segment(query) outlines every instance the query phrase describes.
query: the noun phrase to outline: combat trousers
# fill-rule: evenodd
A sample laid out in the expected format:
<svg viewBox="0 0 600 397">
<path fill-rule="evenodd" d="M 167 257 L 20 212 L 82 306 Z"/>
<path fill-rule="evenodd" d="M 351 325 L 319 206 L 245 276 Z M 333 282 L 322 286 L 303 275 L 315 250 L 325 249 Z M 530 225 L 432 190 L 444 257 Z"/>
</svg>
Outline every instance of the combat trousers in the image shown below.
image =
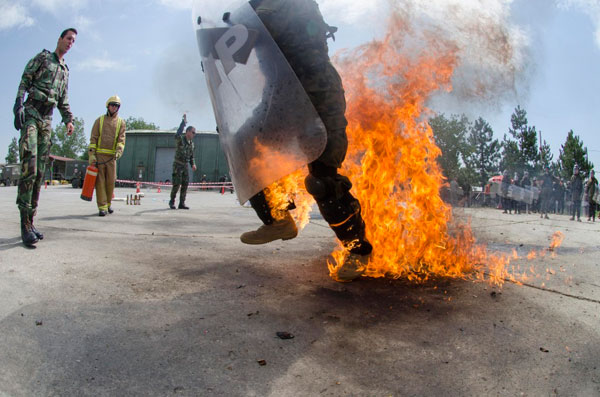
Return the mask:
<svg viewBox="0 0 600 397">
<path fill-rule="evenodd" d="M 98 168 L 98 173 L 95 186 L 96 190 L 96 196 L 98 209 L 106 212 L 111 205 L 116 179 L 116 161 L 112 155 L 97 154 Z"/>
<path fill-rule="evenodd" d="M 32 118 L 28 118 L 21 130 L 21 134 L 19 142 L 19 149 L 21 165 L 21 175 L 18 184 L 18 190 L 16 203 L 20 211 L 25 211 L 31 216 L 35 215 L 39 200 L 40 191 L 45 169 L 51 146 L 51 118 L 40 120 Z"/>
<path fill-rule="evenodd" d="M 183 164 L 178 163 L 174 162 L 173 165 L 172 182 L 173 184 L 170 197 L 172 203 L 174 202 L 178 191 L 181 186 L 180 199 L 180 203 L 183 204 L 185 203 L 187 191 L 189 180 L 189 174 L 188 167 L 187 163 Z"/>
<path fill-rule="evenodd" d="M 580 219 L 581 207 L 581 200 L 573 200 L 572 217 L 578 219 Z"/>
</svg>

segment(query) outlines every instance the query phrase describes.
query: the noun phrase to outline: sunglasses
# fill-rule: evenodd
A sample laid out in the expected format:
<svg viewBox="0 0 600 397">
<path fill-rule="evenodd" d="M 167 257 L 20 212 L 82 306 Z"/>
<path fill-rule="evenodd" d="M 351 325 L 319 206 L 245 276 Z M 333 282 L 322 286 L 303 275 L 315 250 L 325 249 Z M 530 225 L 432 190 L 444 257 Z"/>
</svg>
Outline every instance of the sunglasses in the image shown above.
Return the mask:
<svg viewBox="0 0 600 397">
<path fill-rule="evenodd" d="M 116 103 L 112 102 L 114 103 L 109 103 L 109 107 L 110 106 L 120 107 L 120 104 L 118 103 Z"/>
</svg>

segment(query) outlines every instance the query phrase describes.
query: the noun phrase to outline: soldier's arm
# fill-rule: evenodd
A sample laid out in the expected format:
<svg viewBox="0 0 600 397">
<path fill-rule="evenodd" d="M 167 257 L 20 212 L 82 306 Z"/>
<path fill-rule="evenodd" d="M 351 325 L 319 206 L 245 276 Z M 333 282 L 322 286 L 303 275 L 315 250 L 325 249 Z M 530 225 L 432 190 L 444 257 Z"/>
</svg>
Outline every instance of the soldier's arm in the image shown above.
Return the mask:
<svg viewBox="0 0 600 397">
<path fill-rule="evenodd" d="M 195 167 L 194 153 L 193 150 L 190 156 L 190 162 L 189 160 L 190 166 Z"/>
<path fill-rule="evenodd" d="M 184 119 L 182 119 L 182 120 L 175 136 L 176 138 L 180 137 L 183 133 L 186 123 L 185 117 Z"/>
<path fill-rule="evenodd" d="M 61 114 L 63 123 L 66 124 L 73 122 L 73 115 L 70 109 L 70 106 L 68 98 L 68 75 L 67 75 L 65 88 L 63 94 L 59 99 L 57 106 Z"/>
<path fill-rule="evenodd" d="M 91 154 L 95 154 L 98 148 L 97 146 L 99 134 L 99 122 L 100 118 L 96 119 L 92 128 L 89 147 L 88 148 L 88 152 Z"/>
<path fill-rule="evenodd" d="M 32 86 L 35 75 L 43 63 L 43 53 L 40 53 L 37 55 L 28 62 L 24 70 L 18 89 L 17 98 L 23 99 L 25 94 Z"/>
</svg>

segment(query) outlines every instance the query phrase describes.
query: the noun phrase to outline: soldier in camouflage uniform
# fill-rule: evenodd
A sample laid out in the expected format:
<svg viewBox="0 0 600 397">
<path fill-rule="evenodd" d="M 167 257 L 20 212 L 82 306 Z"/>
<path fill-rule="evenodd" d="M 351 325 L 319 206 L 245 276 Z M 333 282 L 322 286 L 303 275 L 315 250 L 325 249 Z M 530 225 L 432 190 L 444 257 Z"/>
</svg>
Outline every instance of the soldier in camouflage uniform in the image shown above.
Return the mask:
<svg viewBox="0 0 600 397">
<path fill-rule="evenodd" d="M 309 175 L 305 181 L 306 189 L 315 199 L 322 215 L 349 252 L 347 259 L 337 275 L 339 281 L 349 281 L 361 275 L 365 269 L 365 265 L 372 250 L 372 245 L 365 239 L 365 225 L 361 215 L 360 202 L 349 193 L 352 185 L 349 179 L 337 172 L 345 158 L 348 145 L 346 131 L 347 121 L 344 114 L 346 106 L 341 78 L 331 63 L 328 54 L 327 38 L 332 36 L 336 30 L 325 23 L 316 2 L 312 0 L 251 0 L 250 3 L 293 69 L 327 129 L 327 142 L 325 150 L 318 159 L 308 165 Z M 281 220 L 274 220 L 264 193 L 260 192 L 249 200 L 251 204 L 264 224 L 257 230 L 242 234 L 241 241 L 248 244 L 261 244 L 276 240 L 293 238 L 298 234 L 293 220 L 288 212 Z"/>
<path fill-rule="evenodd" d="M 40 189 L 51 145 L 51 123 L 54 106 L 58 107 L 69 136 L 73 133 L 73 116 L 71 112 L 67 95 L 69 70 L 63 58 L 75 42 L 77 32 L 73 27 L 62 32 L 54 52 L 43 50 L 27 63 L 22 76 L 13 110 L 15 118 L 14 123 L 15 128 L 21 132 L 19 143 L 19 147 L 21 166 L 21 177 L 19 181 L 17 198 L 16 202 L 20 212 L 21 220 L 21 235 L 23 242 L 26 246 L 32 246 L 44 237 L 34 226 L 33 221 L 38 204 Z M 23 100 L 26 92 L 27 99 Z"/>
<path fill-rule="evenodd" d="M 185 204 L 187 189 L 189 181 L 188 162 L 191 166 L 193 171 L 197 170 L 194 160 L 194 144 L 193 140 L 197 130 L 192 126 L 187 127 L 184 135 L 183 132 L 187 122 L 185 113 L 175 136 L 176 150 L 173 165 L 172 184 L 173 182 L 170 198 L 169 207 L 176 210 L 175 203 L 175 199 L 178 191 L 181 185 L 181 189 L 178 209 L 190 209 Z"/>
</svg>

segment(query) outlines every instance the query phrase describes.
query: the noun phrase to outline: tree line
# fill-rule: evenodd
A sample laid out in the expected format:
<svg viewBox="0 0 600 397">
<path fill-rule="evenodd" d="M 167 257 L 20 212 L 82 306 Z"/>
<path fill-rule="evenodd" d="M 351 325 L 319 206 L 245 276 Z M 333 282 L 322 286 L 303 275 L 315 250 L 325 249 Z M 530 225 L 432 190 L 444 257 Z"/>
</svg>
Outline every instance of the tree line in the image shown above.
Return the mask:
<svg viewBox="0 0 600 397">
<path fill-rule="evenodd" d="M 528 123 L 526 110 L 517 105 L 512 115 L 509 129 L 501 141 L 493 138 L 493 130 L 487 121 L 480 117 L 472 123 L 465 115 L 452 115 L 448 117 L 443 114 L 437 115 L 429 120 L 436 143 L 443 153 L 437 160 L 445 177 L 450 181 L 455 180 L 462 186 L 484 186 L 492 176 L 500 174 L 506 170 L 512 175 L 516 172 L 521 175 L 527 170 L 531 176 L 541 174 L 545 167 L 549 167 L 553 175 L 569 180 L 573 172 L 574 165 L 578 164 L 585 176 L 593 168 L 593 164 L 588 161 L 587 150 L 582 141 L 572 130 L 568 131 L 565 141 L 561 146 L 558 158 L 554 161 L 549 144 L 541 136 L 541 132 Z"/>
<path fill-rule="evenodd" d="M 441 167 L 444 175 L 449 181 L 455 179 L 462 186 L 484 186 L 490 177 L 508 170 L 510 175 L 527 171 L 532 175 L 540 174 L 545 166 L 549 167 L 555 175 L 567 179 L 571 177 L 574 165 L 578 164 L 582 172 L 587 175 L 594 165 L 587 160 L 587 149 L 580 138 L 571 129 L 567 134 L 566 140 L 561 147 L 558 159 L 554 161 L 549 145 L 545 140 L 539 141 L 541 134 L 535 127 L 528 124 L 526 111 L 518 105 L 511 116 L 511 126 L 501 142 L 493 137 L 494 133 L 489 123 L 480 117 L 472 123 L 465 115 L 453 115 L 448 117 L 443 114 L 437 115 L 429 120 L 436 143 L 443 153 L 437 160 Z M 71 158 L 87 159 L 88 140 L 83 119 L 75 117 L 74 123 L 74 134 L 67 136 L 65 127 L 62 123 L 53 129 L 53 143 L 50 154 Z M 141 118 L 129 117 L 125 120 L 128 130 L 144 129 L 149 130 L 159 130 L 158 126 Z M 17 163 L 19 158 L 17 137 L 14 137 L 9 145 L 7 155 L 5 159 L 7 163 Z"/>
</svg>

